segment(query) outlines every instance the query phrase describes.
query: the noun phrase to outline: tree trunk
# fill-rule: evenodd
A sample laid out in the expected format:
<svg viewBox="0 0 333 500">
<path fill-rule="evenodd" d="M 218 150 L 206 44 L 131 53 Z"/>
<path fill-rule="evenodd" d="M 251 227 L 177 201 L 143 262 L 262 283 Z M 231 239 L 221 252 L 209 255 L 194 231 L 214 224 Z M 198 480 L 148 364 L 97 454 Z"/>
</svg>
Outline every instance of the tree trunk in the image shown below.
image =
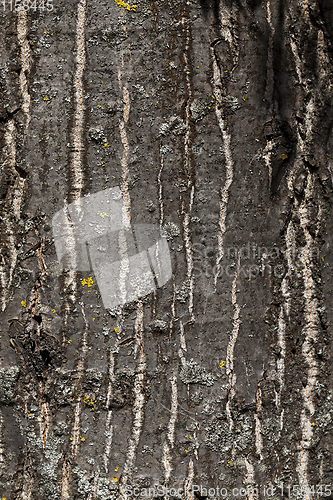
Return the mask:
<svg viewBox="0 0 333 500">
<path fill-rule="evenodd" d="M 95 2 L 86 0 L 24 1 L 20 10 L 6 0 L 1 7 L 1 97 L 0 104 L 1 158 L 1 265 L 0 497 L 9 500 L 99 500 L 145 498 L 201 499 L 205 498 L 296 499 L 331 498 L 333 442 L 332 327 L 332 191 L 333 171 L 332 99 L 333 9 L 330 0 L 192 0 L 168 1 L 138 0 L 136 5 L 118 0 Z M 140 252 L 140 224 L 147 224 L 159 235 Z M 142 294 L 130 280 L 137 274 L 142 281 L 144 264 L 150 281 Z M 107 211 L 109 193 L 118 215 Z M 110 262 L 114 251 L 120 254 L 118 265 Z M 157 259 L 147 247 L 163 250 Z"/>
</svg>

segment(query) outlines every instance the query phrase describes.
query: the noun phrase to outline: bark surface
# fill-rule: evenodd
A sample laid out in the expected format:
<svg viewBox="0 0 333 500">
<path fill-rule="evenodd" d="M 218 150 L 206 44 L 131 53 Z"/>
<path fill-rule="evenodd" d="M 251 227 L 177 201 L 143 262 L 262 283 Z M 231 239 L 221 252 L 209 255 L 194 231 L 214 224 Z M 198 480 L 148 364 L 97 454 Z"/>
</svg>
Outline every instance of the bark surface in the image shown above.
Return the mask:
<svg viewBox="0 0 333 500">
<path fill-rule="evenodd" d="M 191 487 L 225 488 L 230 499 L 238 498 L 233 489 L 247 488 L 246 499 L 297 497 L 293 486 L 298 485 L 304 499 L 333 497 L 323 485 L 333 484 L 332 281 L 333 134 L 332 130 L 333 8 L 330 0 L 138 0 L 136 5 L 120 1 L 54 0 L 54 10 L 11 10 L 9 1 L 1 9 L 0 135 L 1 147 L 0 200 L 0 300 L 1 304 L 0 431 L 0 497 L 10 500 L 102 500 L 135 498 L 131 491 L 161 485 L 188 491 L 164 498 L 201 499 L 210 495 Z M 72 265 L 63 269 L 57 257 L 52 230 L 53 215 L 83 197 L 119 185 L 125 201 L 124 224 L 153 224 L 164 229 L 168 239 L 173 273 L 168 283 L 146 296 L 114 309 L 105 309 L 94 272 L 75 270 L 76 246 L 71 253 Z"/>
</svg>

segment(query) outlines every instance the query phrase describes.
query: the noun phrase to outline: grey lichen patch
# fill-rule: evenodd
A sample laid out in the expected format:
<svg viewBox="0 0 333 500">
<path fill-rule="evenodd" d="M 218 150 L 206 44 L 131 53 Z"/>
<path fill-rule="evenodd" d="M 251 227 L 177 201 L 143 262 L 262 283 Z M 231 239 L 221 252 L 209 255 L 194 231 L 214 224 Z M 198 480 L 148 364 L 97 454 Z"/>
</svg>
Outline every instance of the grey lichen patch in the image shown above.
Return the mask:
<svg viewBox="0 0 333 500">
<path fill-rule="evenodd" d="M 96 499 L 101 500 L 116 500 L 118 494 L 119 486 L 114 483 L 110 483 L 110 479 L 104 478 L 99 478 L 97 485 L 96 494 Z"/>
<path fill-rule="evenodd" d="M 114 47 L 121 44 L 122 43 L 126 40 L 126 35 L 123 29 L 116 25 L 115 24 L 112 28 L 108 28 L 102 31 L 102 40 L 107 43 L 108 46 L 113 47 Z"/>
<path fill-rule="evenodd" d="M 197 391 L 191 395 L 191 400 L 194 404 L 199 405 L 200 403 L 203 399 L 203 395 L 201 391 Z"/>
<path fill-rule="evenodd" d="M 168 329 L 168 323 L 165 321 L 160 319 L 156 319 L 153 324 L 153 329 L 158 332 L 161 333 L 166 333 Z"/>
<path fill-rule="evenodd" d="M 163 226 L 163 230 L 166 238 L 168 241 L 180 235 L 180 230 L 178 226 L 174 223 L 172 222 L 168 222 Z"/>
<path fill-rule="evenodd" d="M 179 375 L 181 380 L 185 384 L 199 384 L 208 386 L 212 386 L 216 379 L 211 373 L 207 373 L 205 369 L 199 366 L 198 363 L 192 359 L 186 362 L 185 366 L 183 366 Z"/>
<path fill-rule="evenodd" d="M 90 138 L 97 142 L 106 142 L 106 139 L 104 131 L 100 128 L 90 128 L 89 130 L 89 134 Z"/>
<path fill-rule="evenodd" d="M 15 366 L 12 367 L 0 369 L 0 401 L 4 403 L 11 403 L 15 398 L 15 385 L 17 381 L 19 374 L 19 368 Z"/>
<path fill-rule="evenodd" d="M 325 401 L 318 410 L 313 416 L 312 428 L 314 433 L 312 440 L 313 446 L 317 445 L 320 441 L 322 437 L 323 432 L 326 433 L 332 434 L 333 424 L 333 395 L 332 391 L 328 391 L 326 396 Z"/>
<path fill-rule="evenodd" d="M 160 126 L 159 133 L 160 136 L 165 136 L 172 132 L 174 135 L 178 136 L 184 134 L 186 130 L 186 127 L 183 120 L 178 116 L 172 116 L 169 120 L 169 121 L 164 123 Z"/>
<path fill-rule="evenodd" d="M 235 111 L 239 109 L 240 107 L 239 103 L 237 98 L 230 95 L 228 95 L 223 98 L 223 102 L 226 108 L 232 111 Z"/>
<path fill-rule="evenodd" d="M 187 280 L 180 285 L 175 285 L 174 289 L 175 297 L 176 300 L 182 303 L 185 303 L 189 295 L 190 286 L 190 282 L 191 281 Z"/>
<path fill-rule="evenodd" d="M 42 497 L 46 497 L 52 500 L 55 500 L 59 498 L 60 490 L 59 485 L 57 485 L 57 471 L 59 462 L 62 458 L 62 454 L 59 450 L 60 446 L 59 446 L 63 441 L 59 438 L 52 437 L 46 442 L 45 459 L 41 465 L 41 483 L 40 492 Z"/>
<path fill-rule="evenodd" d="M 232 449 L 233 443 L 233 436 L 227 421 L 221 422 L 215 420 L 204 427 L 205 435 L 204 442 L 211 450 L 225 453 Z"/>
<path fill-rule="evenodd" d="M 27 427 L 26 434 L 25 434 L 31 448 L 40 449 L 42 449 L 43 445 L 42 440 L 39 436 L 38 438 L 34 430 L 31 426 Z"/>
<path fill-rule="evenodd" d="M 87 471 L 86 470 L 82 470 L 78 467 L 74 467 L 76 468 L 73 468 L 73 474 L 77 475 L 78 477 L 78 492 L 86 498 L 89 493 L 90 493 L 91 489 L 91 484 L 89 480 Z"/>
<path fill-rule="evenodd" d="M 194 99 L 191 104 L 190 109 L 191 114 L 193 119 L 196 121 L 200 120 L 209 112 L 208 105 L 203 101 L 198 99 Z"/>
<path fill-rule="evenodd" d="M 71 372 L 59 372 L 58 379 L 49 379 L 45 389 L 48 392 L 52 392 L 56 401 L 58 405 L 69 405 L 70 400 L 73 396 L 74 391 L 73 384 L 73 377 Z"/>
<path fill-rule="evenodd" d="M 265 419 L 263 419 L 261 426 L 261 431 L 264 436 L 269 436 L 273 438 L 271 443 L 268 442 L 266 446 L 273 446 L 273 439 L 276 443 L 279 439 L 279 433 L 280 423 L 277 416 L 275 419 L 269 417 Z"/>
<path fill-rule="evenodd" d="M 94 368 L 93 368 L 86 370 L 85 381 L 85 388 L 88 389 L 98 389 L 101 385 L 104 374 Z"/>
<path fill-rule="evenodd" d="M 234 412 L 234 430 L 230 432 L 230 426 L 225 412 L 216 415 L 216 418 L 213 417 L 212 421 L 208 423 L 205 428 L 205 442 L 212 450 L 224 453 L 228 451 L 233 447 L 239 451 L 243 451 L 252 446 L 253 442 L 254 420 L 249 415 L 243 414 L 238 414 L 238 412 Z"/>
</svg>

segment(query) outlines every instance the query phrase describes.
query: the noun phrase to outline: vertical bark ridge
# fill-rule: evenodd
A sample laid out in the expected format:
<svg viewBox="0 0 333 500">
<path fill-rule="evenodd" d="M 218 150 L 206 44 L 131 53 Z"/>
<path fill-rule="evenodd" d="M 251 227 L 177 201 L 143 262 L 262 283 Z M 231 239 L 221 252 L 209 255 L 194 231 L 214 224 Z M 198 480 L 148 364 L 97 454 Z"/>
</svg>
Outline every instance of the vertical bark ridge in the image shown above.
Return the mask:
<svg viewBox="0 0 333 500">
<path fill-rule="evenodd" d="M 192 143 L 193 127 L 191 121 L 191 114 L 190 109 L 193 98 L 193 93 L 191 77 L 190 45 L 191 43 L 191 33 L 188 16 L 189 2 L 190 1 L 186 0 L 186 6 L 187 12 L 182 18 L 183 31 L 185 32 L 185 44 L 183 52 L 185 81 L 186 83 L 186 97 L 184 106 L 185 110 L 185 127 L 184 152 L 184 171 L 187 187 L 186 193 L 189 198 L 187 205 L 181 194 L 180 197 L 182 218 L 185 247 L 185 251 L 187 267 L 187 278 L 189 282 L 189 300 L 188 309 L 192 319 L 194 320 L 193 307 L 194 278 L 193 273 L 193 252 L 191 230 L 191 214 L 193 205 L 195 188 L 193 180 L 194 173 L 193 168 L 192 153 L 191 149 Z"/>
<path fill-rule="evenodd" d="M 84 169 L 83 165 L 84 143 L 84 127 L 86 118 L 84 98 L 84 72 L 86 64 L 85 33 L 86 9 L 86 0 L 79 0 L 77 6 L 77 12 L 75 42 L 75 49 L 76 53 L 75 64 L 75 71 L 73 81 L 74 100 L 75 104 L 72 130 L 70 132 L 70 144 L 71 148 L 70 155 L 68 177 L 68 200 L 64 200 L 64 206 L 67 223 L 68 238 L 67 242 L 71 260 L 69 270 L 63 273 L 63 291 L 66 298 L 64 306 L 64 334 L 63 342 L 66 342 L 66 331 L 68 327 L 68 318 L 71 311 L 77 298 L 76 271 L 78 266 L 76 251 L 76 246 L 73 229 L 68 210 L 67 201 L 72 202 L 78 202 L 75 206 L 78 216 L 81 211 L 80 201 L 84 184 Z"/>
<path fill-rule="evenodd" d="M 133 417 L 131 433 L 129 440 L 123 473 L 120 482 L 120 498 L 125 500 L 129 497 L 126 491 L 126 487 L 131 475 L 133 466 L 135 462 L 137 449 L 142 431 L 144 416 L 145 394 L 144 387 L 146 380 L 146 357 L 144 351 L 144 338 L 143 305 L 141 300 L 138 300 L 137 314 L 135 326 L 137 340 L 137 344 L 139 348 L 139 361 L 134 383 L 134 394 L 135 398 L 133 408 Z"/>
<path fill-rule="evenodd" d="M 213 69 L 213 90 L 216 104 L 215 105 L 215 111 L 223 142 L 223 149 L 226 165 L 226 174 L 224 186 L 221 189 L 221 195 L 219 221 L 219 226 L 220 230 L 218 236 L 218 254 L 216 258 L 216 274 L 214 278 L 214 285 L 216 290 L 218 276 L 219 276 L 221 268 L 221 264 L 224 254 L 224 235 L 226 231 L 226 221 L 229 197 L 229 191 L 233 181 L 234 171 L 234 167 L 231 150 L 231 136 L 226 121 L 223 116 L 223 107 L 222 99 L 223 95 L 220 71 L 217 61 L 213 45 L 211 48 L 211 53 Z M 227 40 L 231 43 L 231 34 L 228 29 L 224 34 L 224 30 L 221 30 Z"/>
<path fill-rule="evenodd" d="M 71 202 L 77 200 L 81 197 L 83 186 L 83 154 L 84 146 L 83 141 L 84 131 L 85 113 L 84 94 L 83 79 L 86 62 L 85 35 L 86 0 L 79 0 L 77 10 L 76 39 L 75 47 L 76 53 L 76 67 L 74 77 L 73 85 L 75 96 L 75 105 L 74 124 L 72 132 L 72 157 L 71 166 L 72 184 L 70 187 Z"/>
<path fill-rule="evenodd" d="M 112 442 L 113 436 L 113 428 L 112 421 L 113 413 L 110 409 L 110 400 L 112 393 L 112 384 L 114 380 L 114 372 L 115 362 L 113 353 L 111 349 L 109 351 L 108 376 L 108 386 L 106 404 L 107 415 L 106 420 L 106 427 L 105 434 L 106 438 L 105 441 L 105 449 L 103 457 L 104 468 L 107 474 L 109 470 L 109 462 L 111 451 Z"/>
<path fill-rule="evenodd" d="M 165 483 L 168 484 L 170 479 L 171 473 L 173 469 L 172 466 L 170 452 L 174 446 L 175 434 L 175 425 L 177 417 L 178 404 L 177 395 L 177 378 L 175 374 L 171 381 L 171 412 L 169 421 L 168 426 L 168 431 L 167 438 L 163 445 L 163 456 L 162 461 L 164 468 L 165 474 L 164 472 Z"/>
<path fill-rule="evenodd" d="M 74 459 L 76 456 L 80 440 L 80 421 L 82 408 L 83 394 L 83 389 L 82 385 L 85 375 L 86 366 L 89 347 L 88 343 L 89 339 L 89 325 L 87 321 L 85 312 L 83 304 L 81 306 L 82 315 L 84 322 L 84 328 L 83 332 L 81 336 L 81 340 L 80 353 L 75 370 L 77 378 L 76 385 L 76 390 L 73 392 L 78 396 L 74 398 L 73 411 L 74 415 L 73 416 L 74 424 L 73 422 L 72 447 L 72 455 Z"/>
<path fill-rule="evenodd" d="M 235 394 L 236 376 L 234 369 L 234 350 L 238 335 L 240 323 L 240 308 L 237 302 L 237 280 L 240 267 L 240 254 L 238 251 L 238 261 L 237 268 L 235 272 L 234 279 L 232 285 L 232 304 L 234 309 L 233 322 L 233 326 L 232 331 L 227 348 L 226 367 L 226 373 L 229 378 L 229 383 L 228 400 L 226 406 L 226 411 L 229 423 L 230 432 L 232 431 L 234 424 L 231 411 L 231 406 L 233 398 Z"/>
<path fill-rule="evenodd" d="M 259 414 L 262 408 L 261 391 L 259 383 L 258 384 L 258 385 L 256 397 L 256 404 L 257 402 L 255 417 L 255 434 L 256 452 L 261 462 L 263 459 L 262 452 L 263 448 L 263 444 L 261 430 L 261 425 L 260 421 Z"/>
<path fill-rule="evenodd" d="M 28 38 L 27 13 L 24 9 L 18 9 L 18 40 L 21 50 L 21 69 L 19 78 L 20 84 L 20 88 L 22 99 L 22 108 L 26 116 L 26 122 L 25 127 L 28 128 L 30 121 L 30 103 L 31 99 L 30 97 L 27 79 L 27 75 L 30 71 L 31 67 L 31 53 Z"/>
</svg>

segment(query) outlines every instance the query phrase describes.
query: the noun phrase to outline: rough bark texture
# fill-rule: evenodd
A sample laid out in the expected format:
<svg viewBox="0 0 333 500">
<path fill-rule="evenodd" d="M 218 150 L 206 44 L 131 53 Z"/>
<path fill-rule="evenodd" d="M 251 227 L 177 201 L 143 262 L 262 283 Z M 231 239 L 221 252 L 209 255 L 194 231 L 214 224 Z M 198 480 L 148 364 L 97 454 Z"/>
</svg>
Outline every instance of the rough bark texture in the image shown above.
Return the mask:
<svg viewBox="0 0 333 500">
<path fill-rule="evenodd" d="M 132 498 L 128 487 L 162 485 L 180 488 L 193 485 L 226 488 L 231 499 L 233 488 L 261 485 L 260 491 L 246 493 L 248 499 L 264 498 L 264 485 L 277 487 L 270 498 L 288 497 L 287 486 L 303 486 L 303 499 L 320 498 L 320 493 L 311 496 L 310 486 L 332 484 L 333 414 L 332 355 L 332 190 L 333 168 L 332 101 L 333 13 L 331 0 L 198 0 L 188 1 L 138 0 L 134 11 L 117 1 L 55 0 L 53 11 L 10 12 L 9 2 L 1 13 L 1 89 L 0 112 L 1 168 L 1 280 L 0 458 L 1 476 L 0 496 L 8 499 L 76 499 L 99 500 Z M 94 274 L 60 268 L 52 236 L 52 216 L 69 203 L 112 186 L 121 186 L 131 223 L 160 224 L 168 234 L 173 270 L 172 280 L 151 295 L 111 311 L 104 308 Z M 189 491 L 175 498 L 205 498 L 204 494 Z"/>
</svg>

